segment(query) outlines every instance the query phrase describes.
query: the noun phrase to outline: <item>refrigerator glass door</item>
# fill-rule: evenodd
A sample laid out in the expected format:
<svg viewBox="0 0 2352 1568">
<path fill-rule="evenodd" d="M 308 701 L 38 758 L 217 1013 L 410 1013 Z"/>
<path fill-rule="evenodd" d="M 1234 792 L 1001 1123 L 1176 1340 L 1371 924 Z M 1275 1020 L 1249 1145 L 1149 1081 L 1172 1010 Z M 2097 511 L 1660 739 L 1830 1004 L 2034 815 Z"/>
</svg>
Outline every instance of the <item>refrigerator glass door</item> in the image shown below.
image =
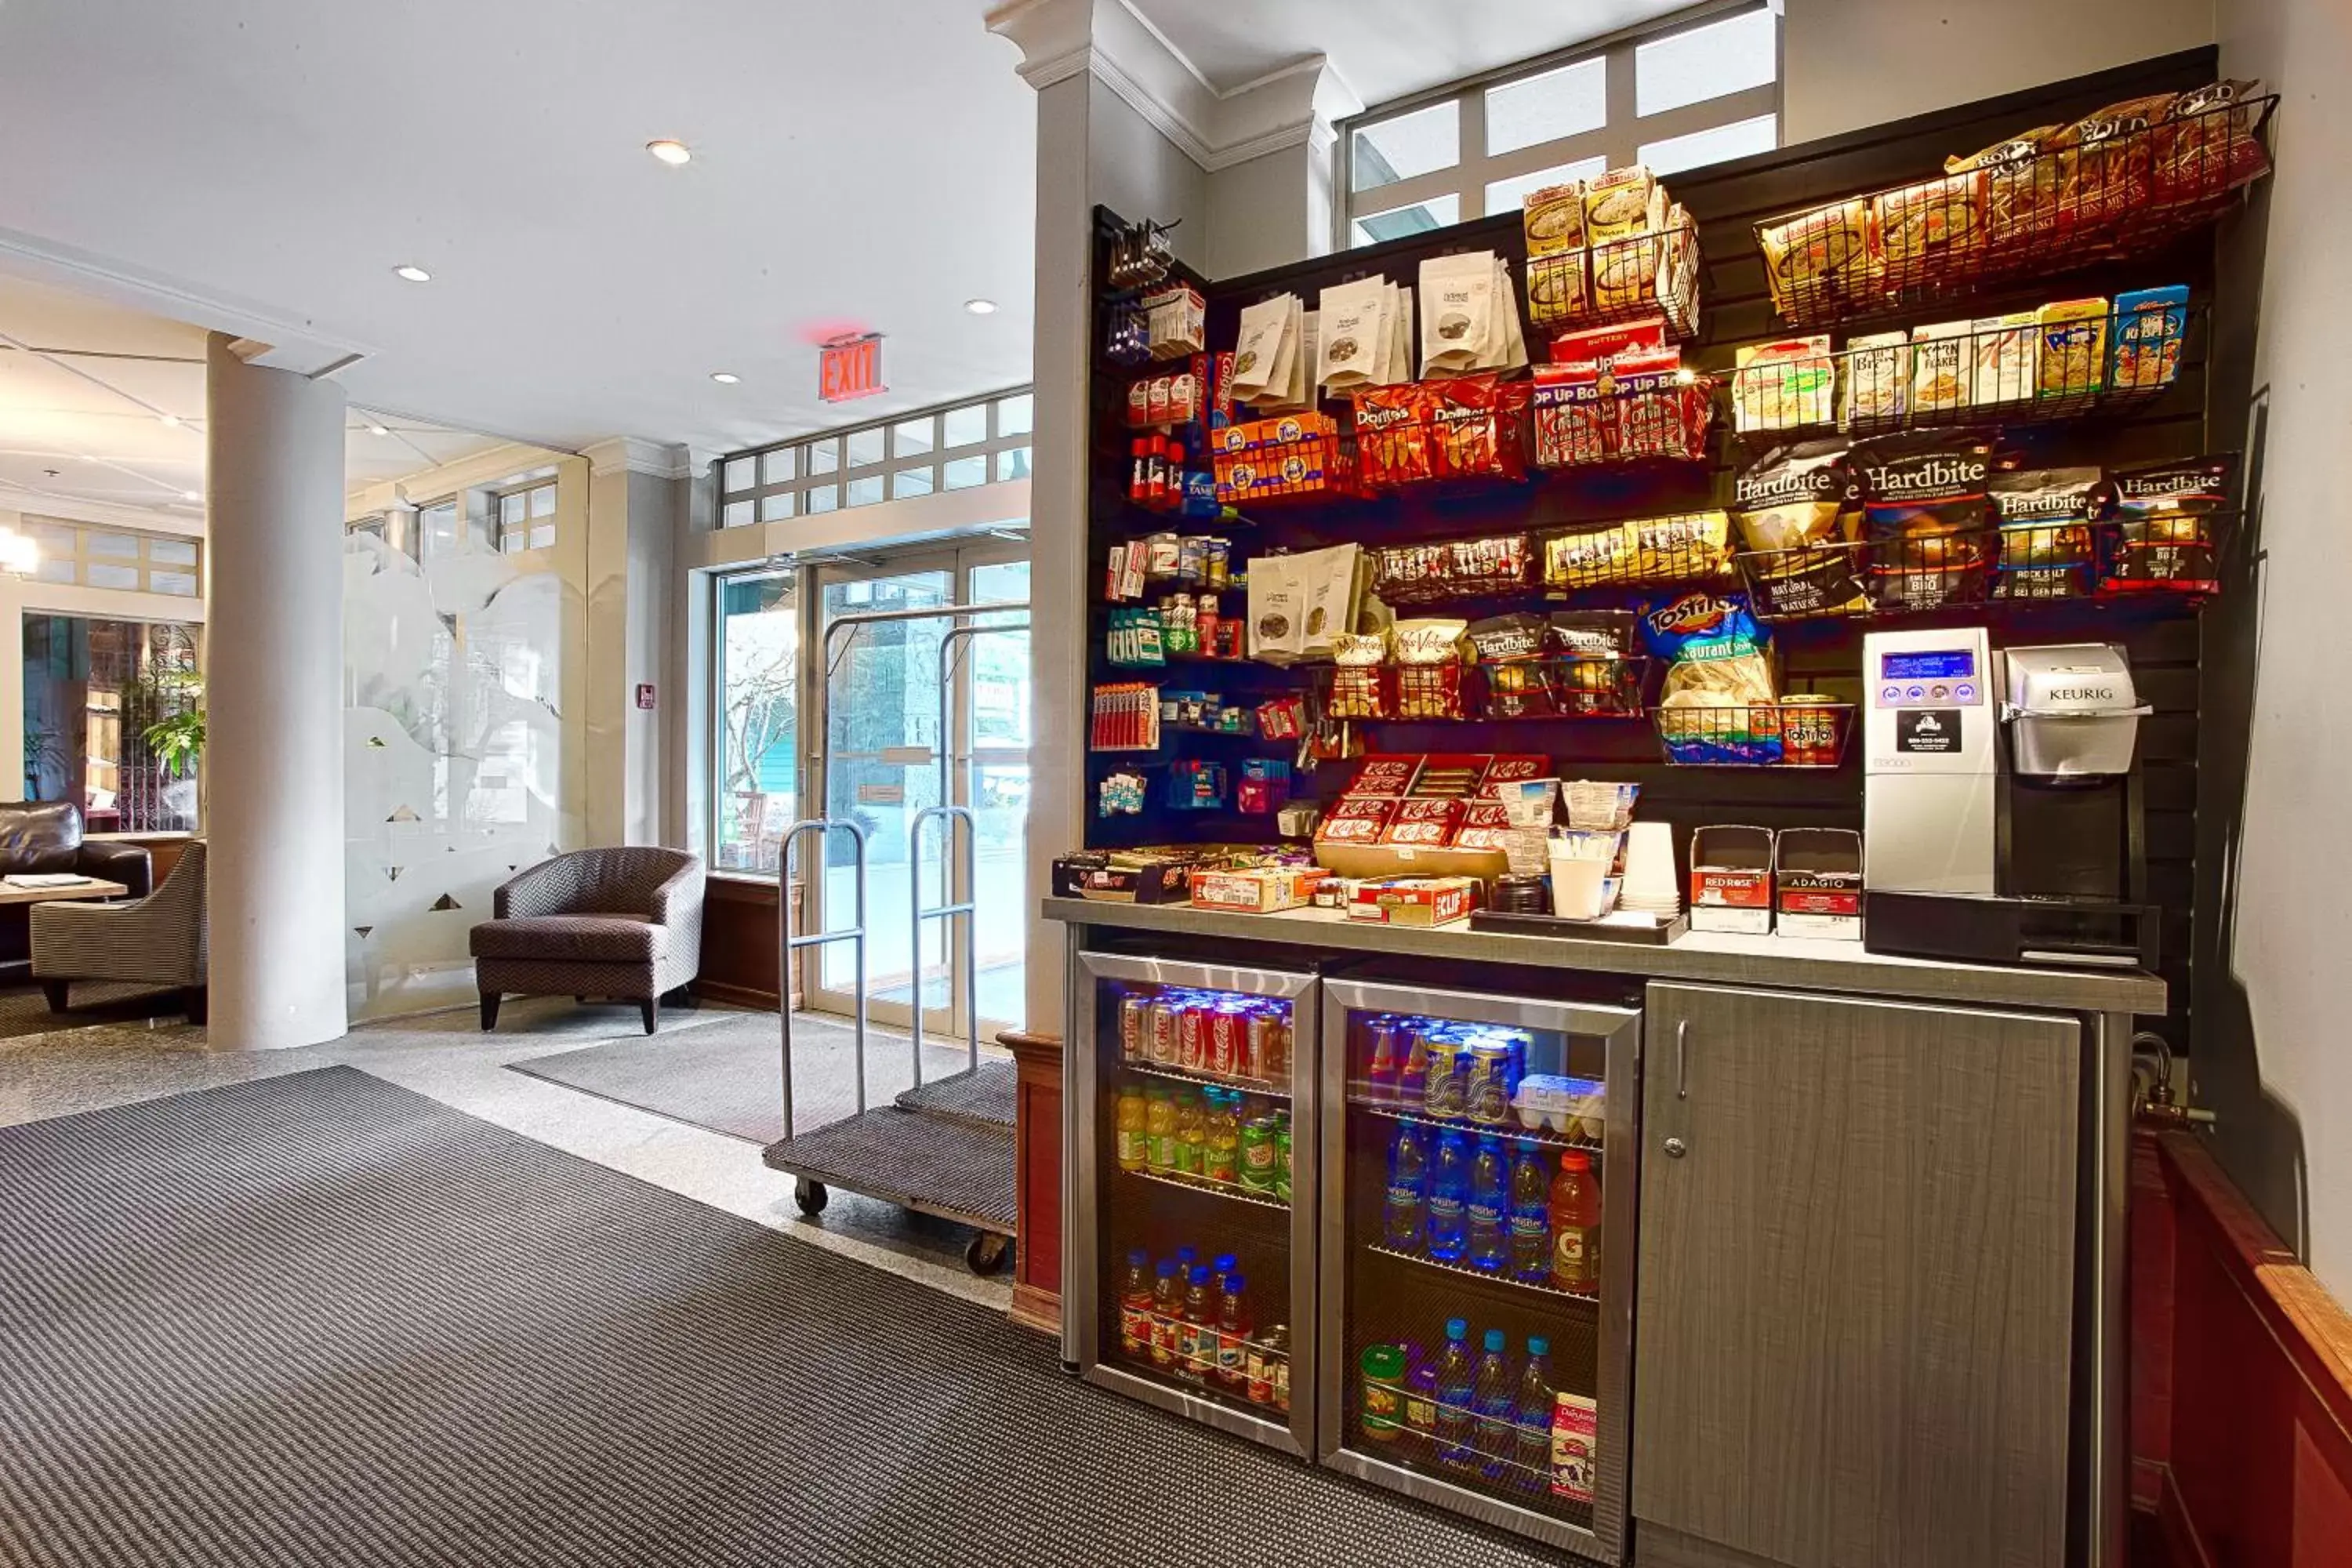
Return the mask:
<svg viewBox="0 0 2352 1568">
<path fill-rule="evenodd" d="M 1357 1476 L 1609 1563 L 1622 1559 L 1637 1130 L 1638 1009 L 1326 981 L 1319 1458 Z"/>
<path fill-rule="evenodd" d="M 1089 1380 L 1236 1434 L 1306 1457 L 1313 1447 L 1317 1032 L 1314 976 L 1079 952 L 1073 1169 L 1070 1279 L 1081 1292 L 1070 1304 L 1081 1371 Z"/>
</svg>

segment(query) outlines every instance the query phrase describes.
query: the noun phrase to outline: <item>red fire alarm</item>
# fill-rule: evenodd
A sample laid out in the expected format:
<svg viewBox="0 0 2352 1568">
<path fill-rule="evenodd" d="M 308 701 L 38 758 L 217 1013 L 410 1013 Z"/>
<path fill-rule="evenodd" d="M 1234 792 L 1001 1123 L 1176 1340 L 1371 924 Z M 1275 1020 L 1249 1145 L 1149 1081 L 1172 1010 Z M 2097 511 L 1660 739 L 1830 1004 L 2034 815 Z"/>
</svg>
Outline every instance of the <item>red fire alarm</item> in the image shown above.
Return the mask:
<svg viewBox="0 0 2352 1568">
<path fill-rule="evenodd" d="M 635 690 L 635 707 L 642 710 L 653 710 L 656 704 L 656 689 L 655 683 L 649 682 L 636 683 Z"/>
</svg>

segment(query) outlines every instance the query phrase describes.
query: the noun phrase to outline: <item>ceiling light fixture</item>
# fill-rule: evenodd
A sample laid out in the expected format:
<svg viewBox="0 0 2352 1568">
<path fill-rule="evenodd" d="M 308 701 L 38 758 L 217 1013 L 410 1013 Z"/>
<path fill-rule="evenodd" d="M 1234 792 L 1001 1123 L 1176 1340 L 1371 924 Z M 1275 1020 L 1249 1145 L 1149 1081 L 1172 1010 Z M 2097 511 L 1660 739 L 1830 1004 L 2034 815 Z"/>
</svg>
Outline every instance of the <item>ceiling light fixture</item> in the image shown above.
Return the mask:
<svg viewBox="0 0 2352 1568">
<path fill-rule="evenodd" d="M 425 268 L 412 264 L 403 264 L 394 267 L 393 270 L 397 277 L 412 282 L 422 283 L 430 280 L 431 275 Z"/>
<path fill-rule="evenodd" d="M 691 150 L 684 143 L 673 139 L 658 139 L 647 142 L 645 149 L 659 162 L 670 166 L 681 166 L 690 162 L 693 156 Z"/>
<path fill-rule="evenodd" d="M 719 384 L 730 385 L 738 384 L 741 378 L 735 374 L 722 371 L 711 373 L 710 379 Z"/>
<path fill-rule="evenodd" d="M 181 417 L 174 414 L 166 413 L 159 416 L 159 422 L 163 425 L 169 427 L 178 427 L 182 422 Z"/>
<path fill-rule="evenodd" d="M 993 300 L 983 298 L 968 299 L 964 303 L 964 309 L 970 313 L 976 315 L 986 315 L 993 313 L 998 308 Z"/>
<path fill-rule="evenodd" d="M 365 427 L 370 435 L 379 437 L 388 436 L 390 432 L 388 427 L 380 424 L 371 423 Z"/>
<path fill-rule="evenodd" d="M 0 573 L 17 577 L 29 576 L 40 568 L 41 555 L 37 542 L 32 537 L 0 527 Z"/>
</svg>

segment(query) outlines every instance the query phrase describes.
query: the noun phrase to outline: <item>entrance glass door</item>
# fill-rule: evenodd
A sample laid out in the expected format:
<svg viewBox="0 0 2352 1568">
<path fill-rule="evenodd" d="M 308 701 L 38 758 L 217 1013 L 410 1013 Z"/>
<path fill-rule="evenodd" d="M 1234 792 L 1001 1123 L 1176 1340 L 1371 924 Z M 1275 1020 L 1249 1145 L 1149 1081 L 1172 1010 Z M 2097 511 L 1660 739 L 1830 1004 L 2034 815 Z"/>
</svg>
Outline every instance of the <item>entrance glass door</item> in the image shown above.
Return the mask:
<svg viewBox="0 0 2352 1568">
<path fill-rule="evenodd" d="M 948 850 L 949 826 L 934 820 L 924 827 L 918 889 L 908 832 L 916 814 L 944 798 L 974 812 L 978 987 L 982 1037 L 1024 1017 L 1024 830 L 1028 793 L 1028 663 L 1026 632 L 992 631 L 948 639 L 958 617 L 859 618 L 965 603 L 1025 599 L 1028 566 L 1011 543 L 902 558 L 870 566 L 826 568 L 818 577 L 821 680 L 824 750 L 811 757 L 823 769 L 827 815 L 857 821 L 867 832 L 867 996 L 869 1017 L 905 1026 L 920 989 L 926 1032 L 962 1038 L 962 942 L 950 921 L 926 921 L 919 951 L 911 922 L 917 896 L 925 909 L 972 898 Z M 856 919 L 856 871 L 848 842 L 835 836 L 807 930 L 845 927 Z M 823 948 L 809 1005 L 843 1015 L 854 1012 L 855 957 L 850 943 Z M 946 736 L 941 740 L 942 645 L 947 650 Z M 994 616 L 967 625 L 1019 624 L 1021 616 Z"/>
</svg>

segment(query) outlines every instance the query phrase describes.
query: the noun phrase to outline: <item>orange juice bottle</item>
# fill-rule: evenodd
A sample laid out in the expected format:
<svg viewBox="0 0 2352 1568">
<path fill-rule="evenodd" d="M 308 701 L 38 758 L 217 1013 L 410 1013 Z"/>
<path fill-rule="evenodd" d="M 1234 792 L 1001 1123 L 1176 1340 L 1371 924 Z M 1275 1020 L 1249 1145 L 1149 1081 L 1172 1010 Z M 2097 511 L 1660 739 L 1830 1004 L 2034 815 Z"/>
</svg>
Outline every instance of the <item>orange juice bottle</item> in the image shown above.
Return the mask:
<svg viewBox="0 0 2352 1568">
<path fill-rule="evenodd" d="M 1116 1157 L 1118 1167 L 1124 1171 L 1139 1171 L 1145 1168 L 1150 1153 L 1145 1095 L 1139 1087 L 1129 1083 L 1120 1089 L 1116 1106 Z"/>
<path fill-rule="evenodd" d="M 1149 1095 L 1146 1109 L 1146 1126 L 1149 1167 L 1156 1173 L 1174 1170 L 1178 1163 L 1175 1140 L 1176 1109 L 1172 1097 L 1163 1087 L 1154 1084 Z"/>
</svg>

